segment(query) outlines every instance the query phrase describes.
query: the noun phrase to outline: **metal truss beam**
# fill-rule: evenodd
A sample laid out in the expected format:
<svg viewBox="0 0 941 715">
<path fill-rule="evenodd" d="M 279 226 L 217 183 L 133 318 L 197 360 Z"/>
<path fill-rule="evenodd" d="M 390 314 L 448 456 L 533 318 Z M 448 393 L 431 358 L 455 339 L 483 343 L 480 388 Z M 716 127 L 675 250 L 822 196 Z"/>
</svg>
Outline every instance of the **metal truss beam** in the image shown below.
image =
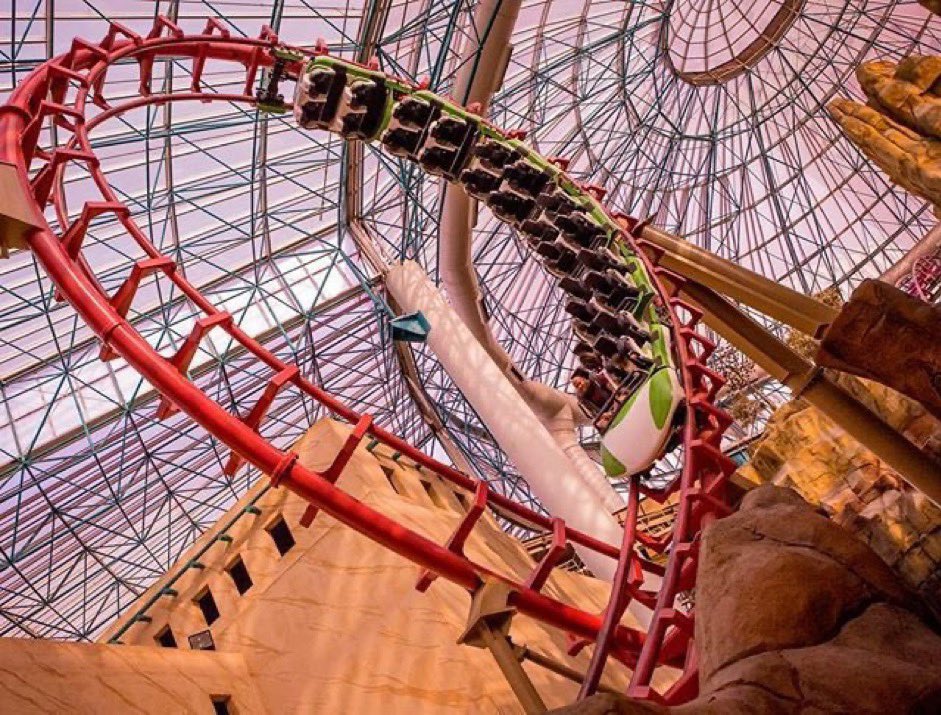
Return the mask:
<svg viewBox="0 0 941 715">
<path fill-rule="evenodd" d="M 758 310 L 772 318 L 814 337 L 819 337 L 824 329 L 836 318 L 837 310 L 811 297 L 789 288 L 739 265 L 719 257 L 672 234 L 651 226 L 645 226 L 641 232 L 642 239 L 648 241 L 663 252 L 658 262 L 666 268 Z"/>
<path fill-rule="evenodd" d="M 941 505 L 941 466 L 878 416 L 827 377 L 820 368 L 804 358 L 712 289 L 688 280 L 679 291 L 702 310 L 706 324 L 790 389 L 794 396 L 806 400 L 899 473 L 909 483 L 936 503 Z"/>
</svg>

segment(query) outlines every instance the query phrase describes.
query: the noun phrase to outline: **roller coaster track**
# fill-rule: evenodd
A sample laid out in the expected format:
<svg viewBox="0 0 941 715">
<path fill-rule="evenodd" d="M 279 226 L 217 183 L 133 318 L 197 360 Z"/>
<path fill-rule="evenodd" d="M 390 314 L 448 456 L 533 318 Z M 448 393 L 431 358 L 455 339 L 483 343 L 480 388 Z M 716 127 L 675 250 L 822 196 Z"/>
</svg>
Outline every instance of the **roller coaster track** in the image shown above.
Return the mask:
<svg viewBox="0 0 941 715">
<path fill-rule="evenodd" d="M 200 34 L 190 35 L 162 15 L 144 37 L 114 22 L 100 43 L 74 39 L 70 51 L 42 64 L 19 85 L 0 112 L 0 156 L 9 189 L 3 210 L 8 235 L 12 225 L 55 284 L 59 298 L 68 301 L 102 342 L 101 359 L 121 357 L 160 392 L 159 418 L 181 411 L 233 451 L 224 471 L 230 475 L 245 460 L 270 477 L 272 485 L 290 489 L 310 502 L 306 522 L 320 509 L 352 528 L 433 573 L 472 591 L 486 578 L 506 581 L 513 593 L 511 604 L 526 615 L 597 645 L 583 692 L 593 690 L 609 653 L 634 669 L 628 694 L 662 702 L 683 702 L 696 694 L 697 684 L 692 615 L 674 606 L 677 594 L 694 586 L 699 535 L 703 526 L 729 510 L 723 500 L 724 484 L 735 465 L 719 452 L 720 437 L 731 420 L 712 404 L 723 379 L 703 364 L 715 345 L 695 331 L 702 315 L 677 296 L 683 279 L 657 266 L 657 251 L 630 233 L 641 234 L 632 220 L 621 218 L 625 242 L 643 261 L 659 295 L 660 308 L 670 324 L 684 392 L 683 465 L 679 478 L 666 490 L 646 495 L 660 501 L 677 494 L 677 515 L 671 534 L 656 538 L 637 528 L 637 501 L 644 490 L 635 476 L 621 550 L 490 491 L 486 485 L 432 458 L 345 405 L 303 376 L 297 366 L 283 362 L 240 328 L 229 314 L 214 307 L 146 237 L 108 182 L 92 149 L 89 134 L 103 123 L 138 108 L 175 102 L 224 102 L 254 104 L 253 88 L 260 70 L 271 65 L 278 38 L 266 27 L 257 38 L 234 38 L 213 18 Z M 553 547 L 524 582 L 514 582 L 469 560 L 456 545 L 472 530 L 481 511 L 470 509 L 448 546 L 435 543 L 356 500 L 334 484 L 358 443 L 367 436 L 388 446 L 421 469 L 438 474 L 457 488 L 477 494 L 477 501 L 553 535 Z M 354 425 L 351 435 L 332 465 L 321 474 L 303 467 L 295 453 L 278 449 L 259 434 L 259 427 L 279 390 L 295 389 L 323 404 L 333 415 Z M 212 330 L 222 331 L 267 367 L 271 377 L 258 388 L 259 399 L 244 417 L 227 411 L 188 379 L 187 372 L 203 338 Z M 567 543 L 577 544 L 619 561 L 610 604 L 601 616 L 562 603 L 541 593 L 543 584 Z M 137 289 L 147 277 L 172 283 L 202 314 L 175 355 L 163 358 L 126 318 Z M 82 252 L 82 244 L 94 217 L 112 215 L 145 254 L 128 267 L 128 277 L 114 295 L 106 295 Z M 84 165 L 101 194 L 101 200 L 87 201 L 75 220 L 69 220 L 62 180 L 66 167 Z M 166 58 L 191 62 L 192 82 L 188 90 L 154 94 L 150 82 L 155 59 Z M 201 76 L 207 61 L 242 66 L 245 90 L 239 94 L 215 94 L 202 91 Z M 112 106 L 105 95 L 108 69 L 116 64 L 137 63 L 140 73 L 140 95 Z M 618 624 L 630 598 L 653 608 L 653 619 L 646 634 Z M 649 685 L 656 667 L 665 664 L 683 671 L 669 691 L 659 694 Z M 50 119 L 57 127 L 61 145 L 47 149 L 37 146 L 43 126 Z M 659 594 L 642 590 L 641 569 L 663 576 Z M 642 559 L 634 550 L 635 543 L 668 557 L 665 568 Z M 53 230 L 43 212 L 52 204 L 61 230 Z"/>
</svg>

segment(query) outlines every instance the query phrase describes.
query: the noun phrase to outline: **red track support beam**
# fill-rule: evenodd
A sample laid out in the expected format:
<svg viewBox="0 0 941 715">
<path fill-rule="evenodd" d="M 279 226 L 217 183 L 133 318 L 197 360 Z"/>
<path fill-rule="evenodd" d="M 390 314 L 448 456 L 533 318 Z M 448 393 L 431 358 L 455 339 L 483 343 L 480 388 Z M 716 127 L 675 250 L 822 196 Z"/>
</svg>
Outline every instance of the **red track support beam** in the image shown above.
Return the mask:
<svg viewBox="0 0 941 715">
<path fill-rule="evenodd" d="M 486 508 L 489 494 L 489 489 L 485 481 L 481 480 L 477 483 L 473 502 L 447 543 L 446 547 L 449 552 L 459 555 L 463 555 L 463 548 L 467 539 L 476 525 Z M 416 583 L 415 588 L 420 592 L 425 592 L 438 575 L 432 571 L 426 569 L 420 576 Z"/>
<path fill-rule="evenodd" d="M 567 544 L 565 532 L 565 523 L 563 519 L 557 517 L 552 519 L 552 535 L 550 545 L 548 549 L 525 583 L 526 587 L 535 591 L 540 591 L 554 568 L 565 553 Z"/>
<path fill-rule="evenodd" d="M 250 412 L 243 421 L 250 428 L 258 433 L 261 422 L 280 390 L 287 384 L 294 381 L 299 376 L 299 369 L 295 366 L 289 366 L 280 371 L 271 378 L 263 393 Z M 229 477 L 233 477 L 244 460 L 233 450 L 223 470 L 224 474 Z"/>
<path fill-rule="evenodd" d="M 371 415 L 365 415 L 360 418 L 341 449 L 328 469 L 321 474 L 322 478 L 331 484 L 335 483 L 343 471 L 372 424 L 373 420 Z M 318 512 L 318 508 L 312 504 L 305 510 L 300 521 L 301 526 L 308 528 Z"/>
<path fill-rule="evenodd" d="M 40 207 L 44 207 L 49 202 L 55 176 L 61 166 L 70 161 L 83 161 L 91 167 L 99 167 L 99 159 L 90 152 L 73 149 L 57 148 L 52 153 L 47 164 L 36 175 L 31 183 L 34 198 Z"/>
<path fill-rule="evenodd" d="M 79 217 L 71 224 L 62 237 L 62 242 L 69 257 L 76 260 L 91 222 L 95 217 L 107 213 L 113 213 L 120 218 L 125 218 L 129 216 L 129 210 L 124 204 L 113 202 L 87 202 L 83 207 L 82 212 Z"/>
<path fill-rule="evenodd" d="M 130 217 L 91 153 L 90 132 L 104 122 L 141 107 L 187 101 L 253 103 L 254 81 L 260 68 L 272 65 L 277 36 L 268 29 L 258 38 L 234 38 L 217 19 L 210 19 L 201 35 L 187 35 L 166 17 L 158 17 L 146 38 L 115 22 L 98 45 L 76 38 L 68 52 L 39 66 L 17 86 L 0 112 L 0 161 L 13 167 L 30 229 L 24 236 L 36 258 L 90 329 L 161 393 L 161 415 L 179 409 L 231 449 L 234 459 L 245 459 L 270 476 L 273 484 L 287 487 L 356 531 L 420 565 L 433 579 L 438 574 L 467 589 L 475 589 L 482 578 L 500 578 L 511 588 L 513 607 L 584 642 L 593 642 L 623 662 L 636 663 L 631 691 L 662 699 L 648 687 L 653 669 L 661 663 L 684 667 L 683 677 L 664 697 L 671 699 L 688 693 L 695 671 L 694 657 L 683 658 L 689 624 L 671 611 L 677 592 L 689 588 L 695 574 L 697 529 L 719 511 L 725 469 L 709 451 L 691 447 L 697 442 L 717 448 L 728 418 L 711 405 L 722 379 L 703 364 L 713 345 L 693 331 L 702 316 L 676 298 L 675 275 L 654 267 L 647 255 L 639 251 L 636 236 L 644 224 L 622 217 L 623 239 L 646 269 L 671 326 L 685 394 L 684 450 L 690 455 L 677 482 L 661 496 L 680 493 L 679 507 L 672 535 L 656 539 L 629 526 L 639 544 L 670 553 L 666 568 L 656 567 L 498 494 L 488 494 L 486 486 L 436 460 L 361 415 L 290 368 L 216 308 L 179 271 L 173 270 Z M 353 435 L 369 435 L 459 488 L 476 489 L 474 505 L 445 546 L 439 545 L 355 500 L 333 484 L 350 455 L 339 459 L 322 475 L 300 466 L 296 454 L 278 450 L 258 434 L 258 427 L 279 389 L 289 381 L 336 416 L 356 424 Z M 43 213 L 50 198 L 61 223 L 68 220 L 64 191 L 56 180 L 66 161 L 84 161 L 103 198 L 94 205 L 112 206 L 129 235 L 148 254 L 114 296 L 105 295 L 80 248 L 93 215 L 88 207 L 62 238 L 54 234 Z M 597 616 L 545 596 L 539 591 L 568 541 L 628 563 L 627 595 L 656 608 L 649 635 L 617 625 L 609 630 Z M 225 410 L 189 380 L 186 373 L 206 332 L 217 325 L 275 374 L 245 420 Z M 488 502 L 538 528 L 553 530 L 553 541 L 547 554 L 524 584 L 511 582 L 463 556 L 463 544 Z M 169 360 L 158 354 L 125 318 L 142 279 L 152 271 L 162 271 L 175 288 L 203 314 L 178 352 Z M 153 62 L 158 58 L 191 58 L 194 78 L 191 90 L 149 96 Z M 246 71 L 242 94 L 213 94 L 200 92 L 200 76 L 207 60 L 238 64 Z M 110 107 L 104 96 L 105 77 L 112 64 L 138 62 L 142 94 Z M 71 133 L 60 146 L 41 151 L 36 145 L 47 117 Z M 639 589 L 633 574 L 641 568 L 664 576 L 659 595 Z M 30 182 L 29 166 L 37 158 L 48 162 Z M 89 101 L 104 109 L 85 121 Z"/>
<path fill-rule="evenodd" d="M 232 322 L 232 316 L 226 312 L 219 312 L 201 318 L 196 321 L 190 334 L 177 352 L 169 361 L 180 375 L 185 376 L 204 336 L 213 328 L 217 326 L 229 326 Z M 163 420 L 180 410 L 165 393 L 158 406 L 156 414 L 157 419 Z"/>
<path fill-rule="evenodd" d="M 135 263 L 129 276 L 114 295 L 110 302 L 117 315 L 122 318 L 126 318 L 134 297 L 138 291 L 141 281 L 146 277 L 159 271 L 163 272 L 168 275 L 175 271 L 176 265 L 172 259 L 162 256 L 157 258 L 144 259 Z M 99 357 L 103 361 L 108 361 L 118 356 L 106 341 L 102 346 Z"/>
<path fill-rule="evenodd" d="M 637 587 L 644 581 L 635 560 L 634 545 L 639 504 L 639 479 L 637 475 L 633 475 L 630 480 L 627 512 L 621 550 L 607 606 L 604 612 L 603 622 L 594 651 L 577 697 L 579 701 L 595 693 L 600 681 L 612 643 L 612 636 L 631 599 L 629 586 Z"/>
</svg>

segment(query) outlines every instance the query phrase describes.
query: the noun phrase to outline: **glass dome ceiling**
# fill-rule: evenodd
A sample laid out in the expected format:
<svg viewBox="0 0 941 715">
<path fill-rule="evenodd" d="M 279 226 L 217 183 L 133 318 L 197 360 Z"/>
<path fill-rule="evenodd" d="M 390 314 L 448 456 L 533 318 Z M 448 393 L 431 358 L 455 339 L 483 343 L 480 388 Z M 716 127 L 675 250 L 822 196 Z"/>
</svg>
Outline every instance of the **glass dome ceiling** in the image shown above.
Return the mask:
<svg viewBox="0 0 941 715">
<path fill-rule="evenodd" d="M 800 0 L 637 1 L 548 0 L 522 3 L 505 78 L 490 110 L 496 125 L 526 129 L 542 154 L 570 157 L 575 176 L 606 186 L 612 206 L 654 222 L 724 256 L 806 293 L 851 286 L 892 266 L 936 222 L 923 202 L 895 189 L 842 136 L 823 108 L 834 95 L 860 96 L 852 73 L 861 59 L 941 52 L 941 26 L 915 2 Z M 502 491 L 528 502 L 528 490 L 430 354 L 401 355 L 384 330 L 388 316 L 375 259 L 413 258 L 437 275 L 439 181 L 368 146 L 360 159 L 332 136 L 296 130 L 289 118 L 259 114 L 241 105 L 218 102 L 142 109 L 101 127 L 91 138 L 104 170 L 154 244 L 177 261 L 191 281 L 279 355 L 289 357 L 340 398 L 433 454 L 463 460 Z M 68 305 L 56 303 L 51 284 L 27 252 L 0 263 L 0 400 L 0 560 L 0 635 L 92 639 L 243 493 L 256 476 L 246 467 L 231 482 L 221 472 L 229 451 L 184 419 L 155 420 L 156 394 L 121 361 L 99 362 L 99 345 Z M 288 43 L 311 47 L 319 36 L 345 57 L 375 54 L 384 70 L 409 78 L 429 77 L 434 90 L 447 93 L 466 47 L 479 41 L 469 22 L 476 4 L 459 0 L 340 2 L 145 2 L 38 0 L 0 10 L 5 29 L 0 57 L 0 93 L 5 94 L 39 62 L 68 50 L 73 37 L 101 38 L 110 19 L 145 32 L 159 12 L 196 32 L 210 15 L 221 17 L 234 34 L 254 36 L 267 23 Z M 551 283 L 515 235 L 482 209 L 474 233 L 474 257 L 493 331 L 524 373 L 562 388 L 570 371 L 568 319 Z M 229 407 L 250 399 L 236 350 L 216 340 L 194 362 L 197 383 Z M 150 340 L 170 353 L 189 332 L 193 318 L 177 295 L 152 293 L 130 314 Z M 281 447 L 290 443 L 320 414 L 318 406 L 287 392 L 273 406 L 263 434 Z M 123 250 L 117 229 L 101 222 L 86 241 L 106 290 L 121 283 Z M 170 60 L 154 68 L 154 85 L 187 86 L 190 65 Z M 211 92 L 232 92 L 241 78 L 209 66 L 202 79 Z M 129 68 L 108 78 L 114 97 L 137 93 L 136 73 Z M 349 218 L 359 216 L 369 239 L 368 250 L 350 233 Z M 68 174 L 73 195 L 81 196 L 82 176 Z M 40 141 L 55 142 L 50 128 Z"/>
</svg>

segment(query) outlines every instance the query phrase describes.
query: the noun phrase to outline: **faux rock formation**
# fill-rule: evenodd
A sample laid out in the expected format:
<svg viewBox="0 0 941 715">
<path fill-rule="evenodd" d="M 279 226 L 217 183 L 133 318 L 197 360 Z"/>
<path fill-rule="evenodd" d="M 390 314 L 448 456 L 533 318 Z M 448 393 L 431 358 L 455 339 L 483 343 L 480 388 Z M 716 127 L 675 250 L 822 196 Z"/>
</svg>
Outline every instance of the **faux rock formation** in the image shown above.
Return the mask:
<svg viewBox="0 0 941 715">
<path fill-rule="evenodd" d="M 908 487 L 898 474 L 815 408 L 799 399 L 779 408 L 768 423 L 763 437 L 755 446 L 751 460 L 736 472 L 735 480 L 744 485 L 769 483 L 793 488 L 806 500 L 829 515 L 831 519 L 870 545 L 883 560 L 941 616 L 941 510 L 920 493 Z M 941 424 L 919 404 L 880 384 L 868 382 L 844 373 L 834 373 L 833 377 L 843 388 L 928 453 L 941 461 Z"/>
<path fill-rule="evenodd" d="M 941 418 L 941 307 L 927 304 L 890 285 L 874 280 L 865 280 L 856 289 L 824 336 L 815 359 L 819 365 L 837 369 L 880 382 L 920 402 L 936 417 Z"/>
<path fill-rule="evenodd" d="M 879 60 L 862 63 L 857 71 L 857 78 L 869 101 L 868 105 L 841 98 L 832 101 L 828 106 L 830 113 L 850 139 L 897 184 L 934 204 L 936 213 L 941 217 L 941 57 L 912 56 L 896 64 Z"/>
<path fill-rule="evenodd" d="M 697 583 L 696 643 L 700 661 L 700 697 L 684 706 L 667 707 L 604 694 L 553 712 L 566 715 L 641 714 L 711 715 L 817 713 L 941 713 L 941 636 L 917 600 L 878 556 L 863 543 L 816 512 L 792 491 L 767 485 L 748 493 L 739 512 L 708 527 L 704 534 Z"/>
</svg>

